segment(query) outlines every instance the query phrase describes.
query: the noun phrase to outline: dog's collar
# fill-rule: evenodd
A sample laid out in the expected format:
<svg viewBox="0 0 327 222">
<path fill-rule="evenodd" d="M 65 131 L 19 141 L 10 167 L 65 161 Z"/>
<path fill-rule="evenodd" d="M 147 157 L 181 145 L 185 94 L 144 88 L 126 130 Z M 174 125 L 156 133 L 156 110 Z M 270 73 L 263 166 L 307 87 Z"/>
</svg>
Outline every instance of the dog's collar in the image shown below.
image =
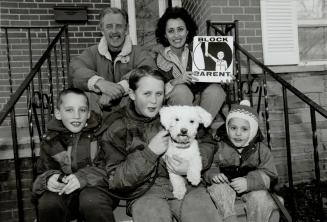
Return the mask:
<svg viewBox="0 0 327 222">
<path fill-rule="evenodd" d="M 175 144 L 176 149 L 177 148 L 186 149 L 190 147 L 190 142 L 184 143 L 178 142 L 171 137 L 170 138 L 173 144 Z"/>
</svg>

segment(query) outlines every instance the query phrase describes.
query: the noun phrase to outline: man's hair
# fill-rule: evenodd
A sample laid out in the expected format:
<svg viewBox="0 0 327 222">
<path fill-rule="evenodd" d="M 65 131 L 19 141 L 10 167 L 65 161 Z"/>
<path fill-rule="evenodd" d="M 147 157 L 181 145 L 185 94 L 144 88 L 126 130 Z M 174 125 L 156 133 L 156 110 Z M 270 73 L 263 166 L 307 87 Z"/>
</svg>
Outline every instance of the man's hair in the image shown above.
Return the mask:
<svg viewBox="0 0 327 222">
<path fill-rule="evenodd" d="M 60 109 L 60 105 L 61 105 L 63 101 L 63 97 L 69 94 L 72 94 L 84 96 L 86 99 L 87 107 L 89 107 L 89 101 L 87 96 L 84 91 L 81 90 L 76 88 L 68 88 L 63 90 L 59 93 L 59 94 L 57 98 L 57 104 L 56 108 L 59 109 Z"/>
<path fill-rule="evenodd" d="M 157 24 L 157 26 L 155 32 L 156 38 L 158 43 L 162 43 L 161 44 L 166 47 L 169 46 L 169 43 L 165 36 L 166 33 L 165 33 L 167 22 L 170 19 L 175 19 L 179 18 L 183 20 L 186 26 L 188 33 L 186 41 L 188 44 L 192 42 L 193 38 L 196 34 L 197 30 L 197 26 L 195 22 L 191 16 L 186 9 L 179 7 L 168 7 L 165 12 L 160 18 Z"/>
<path fill-rule="evenodd" d="M 138 87 L 137 85 L 140 79 L 146 76 L 151 76 L 159 80 L 161 80 L 165 83 L 165 79 L 161 72 L 149 66 L 143 65 L 145 66 L 141 66 L 132 70 L 130 75 L 129 78 L 129 88 L 135 91 Z"/>
<path fill-rule="evenodd" d="M 127 26 L 128 24 L 128 15 L 126 11 L 122 9 L 112 7 L 109 7 L 105 8 L 100 11 L 99 18 L 99 23 L 101 30 L 103 27 L 103 18 L 106 16 L 104 15 L 111 14 L 121 14 L 125 20 Z"/>
</svg>

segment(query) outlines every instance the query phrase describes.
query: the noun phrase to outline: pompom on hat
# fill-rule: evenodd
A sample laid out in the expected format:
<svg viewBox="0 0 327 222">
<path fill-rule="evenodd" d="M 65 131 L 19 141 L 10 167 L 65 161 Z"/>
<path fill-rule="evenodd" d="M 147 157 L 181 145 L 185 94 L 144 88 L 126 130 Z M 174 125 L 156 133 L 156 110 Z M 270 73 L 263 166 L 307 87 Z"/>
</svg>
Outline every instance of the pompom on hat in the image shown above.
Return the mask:
<svg viewBox="0 0 327 222">
<path fill-rule="evenodd" d="M 255 109 L 251 107 L 250 102 L 247 100 L 242 100 L 239 105 L 233 105 L 227 116 L 226 121 L 226 129 L 228 134 L 228 124 L 231 118 L 240 118 L 248 121 L 250 126 L 250 134 L 249 139 L 245 145 L 246 146 L 248 145 L 251 140 L 255 137 L 258 131 L 258 115 Z"/>
</svg>

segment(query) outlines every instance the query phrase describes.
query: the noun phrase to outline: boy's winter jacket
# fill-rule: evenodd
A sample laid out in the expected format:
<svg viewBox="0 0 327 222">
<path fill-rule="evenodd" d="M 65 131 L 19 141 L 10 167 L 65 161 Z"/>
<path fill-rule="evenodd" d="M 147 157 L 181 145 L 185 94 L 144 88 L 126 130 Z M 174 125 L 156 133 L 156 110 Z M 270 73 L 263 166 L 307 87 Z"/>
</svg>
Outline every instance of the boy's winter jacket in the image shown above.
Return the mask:
<svg viewBox="0 0 327 222">
<path fill-rule="evenodd" d="M 134 104 L 131 101 L 128 105 L 110 116 L 109 118 L 114 118 L 114 121 L 106 119 L 103 127 L 107 129 L 103 135 L 103 140 L 104 144 L 102 146 L 105 150 L 107 163 L 106 168 L 107 174 L 109 175 L 108 182 L 110 190 L 130 196 L 136 195 L 148 190 L 148 192 L 168 198 L 173 198 L 172 191 L 172 187 L 169 180 L 169 177 L 165 162 L 157 155 L 151 151 L 148 147 L 149 142 L 162 128 L 159 117 L 150 118 L 142 117 L 135 112 Z M 211 134 L 207 133 L 203 129 L 199 131 L 197 139 L 198 139 L 203 165 L 203 169 L 207 169 L 211 163 L 215 147 Z M 106 122 L 111 124 L 106 126 Z M 153 181 L 153 186 L 150 185 Z"/>
<path fill-rule="evenodd" d="M 99 155 L 98 140 L 95 133 L 100 126 L 101 118 L 96 113 L 92 112 L 87 122 L 87 126 L 79 133 L 76 134 L 72 133 L 66 129 L 60 120 L 53 119 L 48 123 L 47 130 L 43 137 L 40 150 L 40 156 L 37 162 L 37 173 L 38 175 L 33 185 L 33 194 L 40 195 L 47 189 L 47 180 L 54 174 L 67 174 L 65 175 L 73 174 L 77 177 L 81 185 L 80 190 L 87 185 L 94 186 L 102 182 L 106 172 L 95 166 L 99 166 L 104 165 L 104 159 Z"/>
</svg>

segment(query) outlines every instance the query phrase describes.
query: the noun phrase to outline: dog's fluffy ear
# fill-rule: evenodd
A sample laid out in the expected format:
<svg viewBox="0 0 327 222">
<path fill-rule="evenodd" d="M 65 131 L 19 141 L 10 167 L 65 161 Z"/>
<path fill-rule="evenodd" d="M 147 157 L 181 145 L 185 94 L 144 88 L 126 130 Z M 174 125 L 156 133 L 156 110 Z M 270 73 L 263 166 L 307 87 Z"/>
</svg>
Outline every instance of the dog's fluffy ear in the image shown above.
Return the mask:
<svg viewBox="0 0 327 222">
<path fill-rule="evenodd" d="M 206 111 L 206 110 L 199 106 L 194 107 L 196 108 L 198 114 L 199 114 L 201 121 L 202 124 L 203 122 L 204 127 L 208 127 L 211 123 L 213 119 L 210 113 Z"/>
<path fill-rule="evenodd" d="M 162 107 L 159 112 L 160 116 L 160 121 L 162 125 L 163 125 L 166 130 L 168 130 L 170 126 L 171 122 L 171 116 L 170 118 L 171 113 L 171 109 L 173 108 L 169 107 Z"/>
</svg>

